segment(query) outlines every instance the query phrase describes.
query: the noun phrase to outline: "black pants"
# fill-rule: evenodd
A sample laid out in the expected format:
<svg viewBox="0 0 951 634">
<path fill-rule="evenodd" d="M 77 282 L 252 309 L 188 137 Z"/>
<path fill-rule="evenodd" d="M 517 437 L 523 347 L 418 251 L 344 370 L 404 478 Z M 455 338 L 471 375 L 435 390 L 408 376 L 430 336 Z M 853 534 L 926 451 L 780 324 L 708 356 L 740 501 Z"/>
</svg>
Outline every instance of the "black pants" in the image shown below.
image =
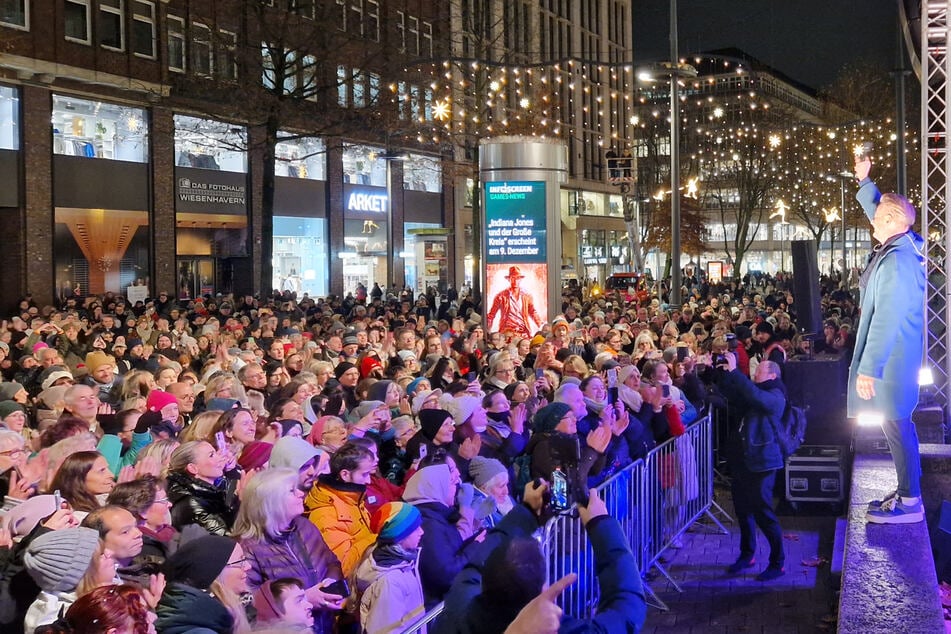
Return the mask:
<svg viewBox="0 0 951 634">
<path fill-rule="evenodd" d="M 785 559 L 782 530 L 772 506 L 773 492 L 777 470 L 754 473 L 749 471 L 743 464 L 731 463 L 732 483 L 731 487 L 735 510 L 741 533 L 741 557 L 752 558 L 756 551 L 756 542 L 755 527 L 758 526 L 767 539 L 770 547 L 770 565 L 782 566 Z"/>
</svg>

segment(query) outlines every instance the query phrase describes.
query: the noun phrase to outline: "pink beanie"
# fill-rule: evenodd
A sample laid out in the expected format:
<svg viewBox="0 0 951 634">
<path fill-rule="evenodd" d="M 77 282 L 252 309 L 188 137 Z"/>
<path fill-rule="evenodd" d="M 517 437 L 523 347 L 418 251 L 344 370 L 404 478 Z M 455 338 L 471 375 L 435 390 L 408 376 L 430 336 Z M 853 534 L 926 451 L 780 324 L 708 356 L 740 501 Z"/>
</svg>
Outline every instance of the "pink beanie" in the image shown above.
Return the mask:
<svg viewBox="0 0 951 634">
<path fill-rule="evenodd" d="M 147 409 L 157 412 L 161 411 L 161 409 L 170 404 L 177 404 L 177 398 L 169 393 L 158 389 L 156 389 L 149 392 L 146 403 Z"/>
</svg>

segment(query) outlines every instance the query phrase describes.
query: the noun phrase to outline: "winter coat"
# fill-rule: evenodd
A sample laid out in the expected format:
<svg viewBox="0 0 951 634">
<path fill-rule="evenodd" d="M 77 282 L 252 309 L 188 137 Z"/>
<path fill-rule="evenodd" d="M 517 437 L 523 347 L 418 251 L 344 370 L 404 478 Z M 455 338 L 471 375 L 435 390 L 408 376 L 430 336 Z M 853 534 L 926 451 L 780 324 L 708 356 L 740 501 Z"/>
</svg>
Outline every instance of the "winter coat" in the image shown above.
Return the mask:
<svg viewBox="0 0 951 634">
<path fill-rule="evenodd" d="M 249 561 L 248 584 L 253 591 L 265 582 L 287 577 L 300 579 L 307 589 L 327 578 L 341 579 L 342 575 L 339 560 L 328 547 L 319 530 L 304 517 L 295 517 L 288 530 L 276 538 L 254 539 L 245 539 L 240 542 Z M 334 612 L 316 609 L 313 632 L 332 632 Z"/>
<path fill-rule="evenodd" d="M 35 601 L 30 605 L 23 623 L 25 633 L 32 633 L 38 627 L 51 624 L 57 619 L 61 609 L 64 614 L 77 599 L 76 592 L 53 592 L 41 591 Z"/>
<path fill-rule="evenodd" d="M 349 577 L 359 563 L 365 552 L 376 541 L 376 535 L 370 528 L 370 515 L 364 503 L 365 486 L 342 482 L 329 475 L 322 475 L 305 499 L 305 507 L 309 519 L 319 530 L 327 545 L 340 562 L 344 576 Z"/>
<path fill-rule="evenodd" d="M 425 610 L 419 570 L 419 560 L 410 561 L 403 559 L 389 561 L 378 554 L 378 550 L 374 549 L 361 563 L 356 572 L 356 589 L 360 598 L 360 622 L 364 631 L 368 634 L 395 634 L 403 631 L 406 625 L 423 615 Z M 425 627 L 419 631 L 425 634 Z"/>
<path fill-rule="evenodd" d="M 542 478 L 549 482 L 552 472 L 557 468 L 561 468 L 572 481 L 585 482 L 589 473 L 599 474 L 605 467 L 605 457 L 573 436 L 554 431 L 552 432 L 541 432 L 533 434 L 526 449 L 526 453 L 531 458 L 531 479 Z M 575 443 L 579 444 L 580 461 L 576 459 Z"/>
<path fill-rule="evenodd" d="M 718 372 L 717 383 L 732 408 L 736 408 L 743 414 L 739 429 L 732 433 L 728 442 L 727 455 L 731 460 L 741 460 L 748 470 L 755 473 L 778 469 L 784 467 L 784 460 L 777 434 L 786 405 L 786 391 L 780 379 L 773 379 L 756 384 L 737 370 L 729 372 Z"/>
<path fill-rule="evenodd" d="M 904 233 L 889 239 L 874 255 L 862 277 L 867 282 L 861 292 L 861 315 L 855 335 L 855 347 L 849 372 L 848 417 L 854 417 L 861 412 L 874 412 L 883 415 L 886 420 L 897 420 L 910 417 L 916 406 L 919 392 L 917 380 L 923 357 L 925 266 L 925 247 L 923 238 L 910 229 Z M 866 178 L 856 196 L 869 218 L 873 217 L 880 195 L 874 183 Z M 859 374 L 873 378 L 875 395 L 867 401 L 857 397 L 856 380 Z"/>
<path fill-rule="evenodd" d="M 600 597 L 595 616 L 585 620 L 563 615 L 559 632 L 575 634 L 624 632 L 637 634 L 643 626 L 646 616 L 646 602 L 642 584 L 635 560 L 617 520 L 609 516 L 601 516 L 590 520 L 585 529 L 592 547 Z M 501 634 L 518 613 L 510 606 L 495 605 L 481 595 L 482 573 L 486 561 L 492 551 L 516 538 L 529 538 L 538 525 L 535 517 L 527 507 L 518 504 L 474 551 L 471 563 L 457 576 L 445 601 L 444 611 L 431 629 L 434 634 Z"/>
<path fill-rule="evenodd" d="M 157 619 L 155 623 L 157 634 L 231 634 L 234 623 L 234 619 L 222 603 L 210 594 L 181 583 L 170 583 L 166 588 L 156 609 Z"/>
<path fill-rule="evenodd" d="M 212 534 L 225 536 L 229 533 L 237 512 L 228 504 L 225 486 L 216 486 L 182 472 L 169 472 L 167 479 L 167 493 L 172 506 L 171 511 L 172 525 L 180 531 L 188 524 L 197 524 Z"/>
</svg>

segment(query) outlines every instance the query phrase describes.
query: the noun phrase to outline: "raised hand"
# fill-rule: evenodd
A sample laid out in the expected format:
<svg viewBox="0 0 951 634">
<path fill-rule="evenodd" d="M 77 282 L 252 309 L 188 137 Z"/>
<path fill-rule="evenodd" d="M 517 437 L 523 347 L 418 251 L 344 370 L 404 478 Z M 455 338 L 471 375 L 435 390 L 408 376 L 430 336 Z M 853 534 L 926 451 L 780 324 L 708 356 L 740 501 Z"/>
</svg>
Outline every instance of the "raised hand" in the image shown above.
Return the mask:
<svg viewBox="0 0 951 634">
<path fill-rule="evenodd" d="M 505 630 L 503 634 L 556 634 L 561 626 L 562 609 L 555 603 L 562 592 L 577 580 L 577 574 L 570 573 L 552 584 L 526 605 L 519 613 L 516 618 Z"/>
</svg>

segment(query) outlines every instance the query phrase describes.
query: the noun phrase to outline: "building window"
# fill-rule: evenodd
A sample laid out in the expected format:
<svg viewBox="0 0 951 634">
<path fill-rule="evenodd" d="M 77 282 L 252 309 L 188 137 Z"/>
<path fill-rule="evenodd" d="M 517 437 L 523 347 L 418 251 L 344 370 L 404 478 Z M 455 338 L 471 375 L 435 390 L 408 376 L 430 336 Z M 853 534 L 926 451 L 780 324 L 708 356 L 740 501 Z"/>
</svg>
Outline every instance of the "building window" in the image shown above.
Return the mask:
<svg viewBox="0 0 951 634">
<path fill-rule="evenodd" d="M 365 35 L 373 41 L 380 42 L 380 13 L 379 2 L 376 0 L 366 0 L 365 13 L 366 11 L 366 31 Z"/>
<path fill-rule="evenodd" d="M 295 13 L 306 19 L 314 20 L 315 8 L 314 0 L 289 0 L 289 10 Z"/>
<path fill-rule="evenodd" d="M 347 31 L 347 0 L 336 0 L 336 13 L 338 17 L 337 22 L 338 31 Z"/>
<path fill-rule="evenodd" d="M 90 7 L 89 0 L 65 0 L 64 13 L 65 39 L 85 44 L 90 44 Z"/>
<path fill-rule="evenodd" d="M 0 85 L 0 149 L 15 150 L 19 149 L 19 94 L 17 88 Z"/>
<path fill-rule="evenodd" d="M 318 101 L 318 80 L 317 71 L 318 65 L 317 58 L 311 55 L 305 55 L 302 60 L 301 73 L 302 80 L 301 89 L 301 96 L 305 99 L 313 101 Z"/>
<path fill-rule="evenodd" d="M 142 109 L 60 95 L 53 95 L 52 131 L 55 154 L 93 158 L 120 160 L 141 163 L 148 162 L 148 125 L 146 111 Z"/>
<path fill-rule="evenodd" d="M 197 74 L 208 76 L 212 75 L 212 61 L 211 28 L 200 23 L 193 23 L 191 26 L 191 62 L 193 71 Z"/>
<path fill-rule="evenodd" d="M 185 48 L 184 19 L 173 15 L 168 15 L 166 21 L 166 26 L 168 41 L 168 51 L 169 69 L 178 72 L 184 72 L 186 68 L 185 63 Z"/>
<path fill-rule="evenodd" d="M 397 40 L 400 49 L 405 55 L 406 45 L 406 16 L 404 11 L 397 11 L 396 27 L 397 31 Z"/>
<path fill-rule="evenodd" d="M 408 20 L 407 47 L 407 53 L 419 56 L 420 48 L 419 18 L 410 15 Z"/>
<path fill-rule="evenodd" d="M 25 30 L 29 30 L 29 0 L 0 0 L 0 24 L 8 27 Z"/>
<path fill-rule="evenodd" d="M 337 90 L 338 96 L 337 100 L 339 106 L 346 107 L 350 104 L 349 95 L 350 74 L 346 66 L 338 66 L 337 71 Z"/>
<path fill-rule="evenodd" d="M 382 148 L 360 145 L 344 144 L 342 159 L 345 183 L 382 187 L 386 187 L 386 161 L 381 158 L 383 152 Z"/>
<path fill-rule="evenodd" d="M 350 27 L 355 30 L 358 35 L 364 35 L 363 8 L 363 0 L 350 0 L 350 14 L 346 17 L 348 18 Z"/>
<path fill-rule="evenodd" d="M 134 0 L 133 5 L 132 48 L 135 55 L 152 59 L 156 57 L 155 50 L 156 33 L 155 26 L 155 7 L 154 2 L 142 0 Z"/>
<path fill-rule="evenodd" d="M 431 192 L 440 192 L 442 188 L 441 163 L 440 159 L 436 157 L 410 153 L 403 164 L 403 173 L 404 189 L 409 190 Z"/>
<path fill-rule="evenodd" d="M 100 0 L 99 9 L 99 40 L 102 47 L 111 50 L 120 51 L 124 50 L 124 31 L 123 8 L 123 0 Z"/>
<path fill-rule="evenodd" d="M 245 173 L 247 169 L 246 151 L 247 143 L 247 133 L 246 128 L 215 120 L 198 118 L 185 115 L 174 115 L 176 166 Z"/>
<path fill-rule="evenodd" d="M 278 142 L 275 147 L 275 175 L 284 177 L 314 180 L 326 180 L 326 146 L 322 139 L 314 137 L 288 138 L 291 133 L 280 132 L 279 137 L 287 138 Z"/>
<path fill-rule="evenodd" d="M 433 26 L 431 22 L 424 21 L 422 24 L 422 39 L 423 41 L 421 54 L 433 58 Z"/>
<path fill-rule="evenodd" d="M 238 70 L 237 72 L 236 49 L 236 33 L 224 30 L 219 30 L 218 35 L 219 40 L 217 48 L 217 59 L 216 70 L 220 78 L 226 80 L 233 81 L 237 80 Z"/>
</svg>

